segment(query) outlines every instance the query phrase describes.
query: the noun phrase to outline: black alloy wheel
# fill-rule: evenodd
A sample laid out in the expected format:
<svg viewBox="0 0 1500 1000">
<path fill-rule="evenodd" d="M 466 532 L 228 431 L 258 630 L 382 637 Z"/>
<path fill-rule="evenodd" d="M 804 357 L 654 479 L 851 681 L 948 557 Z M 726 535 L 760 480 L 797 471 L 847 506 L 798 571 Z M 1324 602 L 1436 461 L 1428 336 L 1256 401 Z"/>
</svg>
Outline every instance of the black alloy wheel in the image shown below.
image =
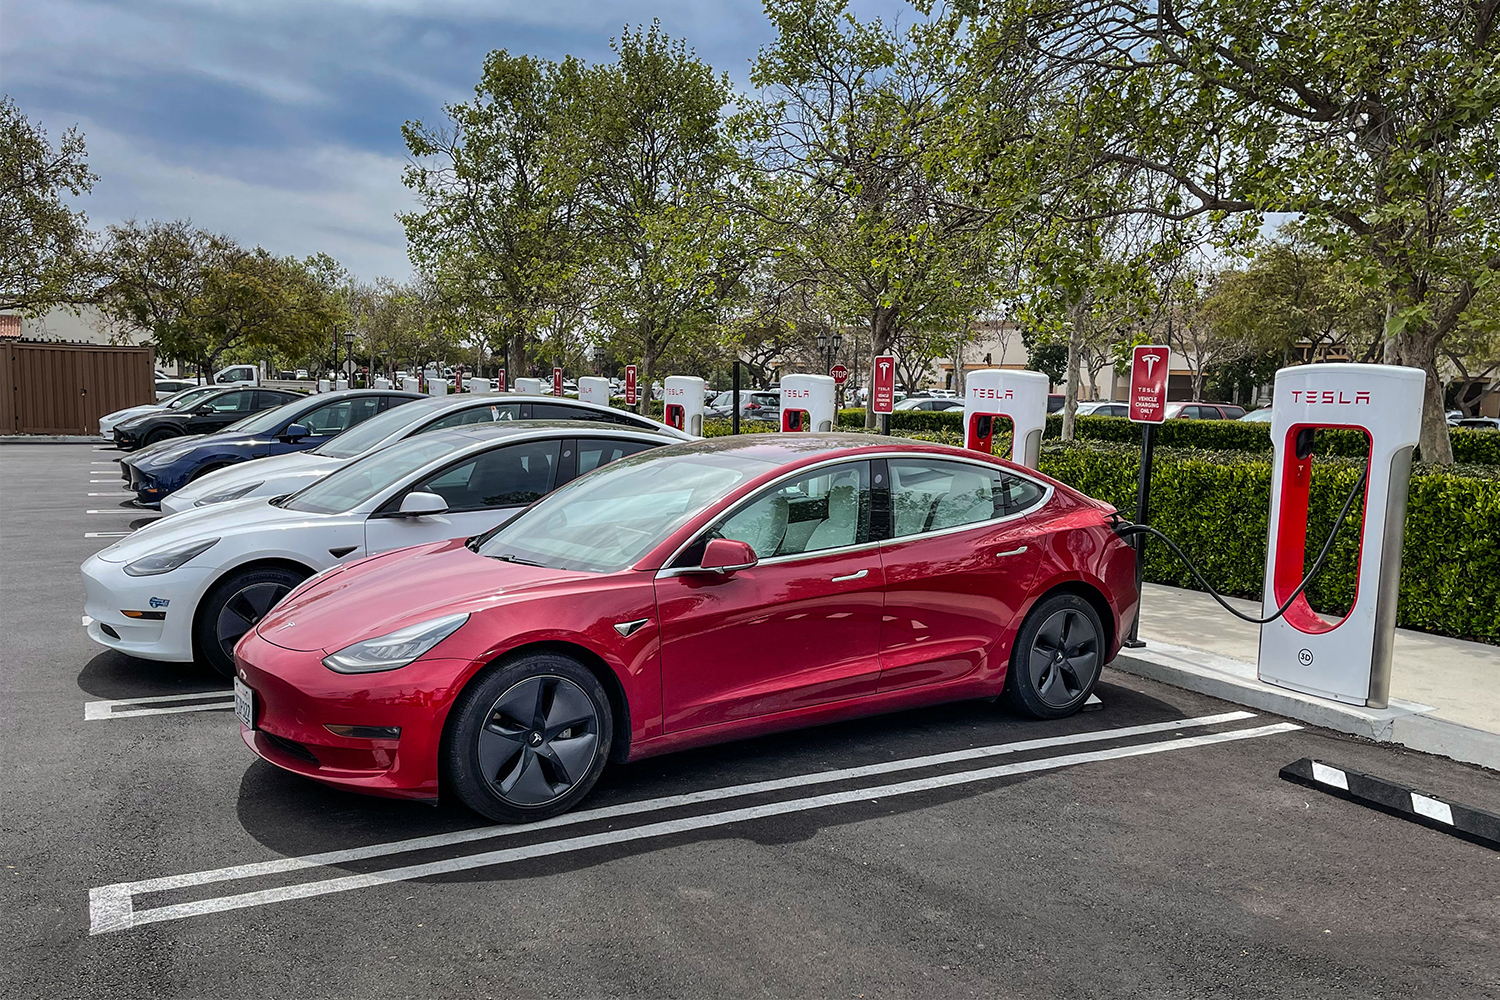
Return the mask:
<svg viewBox="0 0 1500 1000">
<path fill-rule="evenodd" d="M 145 438 L 143 444 L 148 446 L 156 444 L 169 439 L 183 436 L 179 433 L 174 431 L 163 429 L 157 429 L 149 433 Z"/>
<path fill-rule="evenodd" d="M 606 763 L 614 732 L 609 701 L 598 679 L 574 659 L 556 654 L 533 654 L 481 674 L 465 690 L 450 713 L 445 755 L 446 780 L 467 806 L 492 819 L 508 822 L 534 821 L 566 811 L 591 791 Z"/>
<path fill-rule="evenodd" d="M 306 574 L 279 567 L 264 567 L 231 575 L 218 583 L 203 600 L 195 624 L 195 645 L 200 657 L 206 660 L 222 675 L 232 678 L 235 674 L 233 648 L 283 597 L 306 578 Z"/>
<path fill-rule="evenodd" d="M 1040 602 L 1028 615 L 1017 636 L 1004 689 L 1004 698 L 1011 707 L 1038 718 L 1053 719 L 1065 717 L 1079 710 L 1092 691 L 1102 670 L 1105 647 L 1105 632 L 1097 612 L 1087 601 L 1073 594 L 1060 594 Z"/>
</svg>

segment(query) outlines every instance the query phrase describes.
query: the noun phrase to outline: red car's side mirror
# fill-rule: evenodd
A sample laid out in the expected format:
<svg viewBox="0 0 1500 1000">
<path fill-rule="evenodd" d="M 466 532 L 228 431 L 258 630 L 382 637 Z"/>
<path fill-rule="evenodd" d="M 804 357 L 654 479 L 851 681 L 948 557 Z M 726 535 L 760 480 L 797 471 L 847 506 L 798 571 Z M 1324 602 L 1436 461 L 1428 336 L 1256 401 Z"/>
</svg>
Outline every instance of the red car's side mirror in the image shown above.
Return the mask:
<svg viewBox="0 0 1500 1000">
<path fill-rule="evenodd" d="M 709 541 L 705 548 L 700 565 L 701 570 L 725 574 L 754 567 L 758 562 L 758 558 L 753 548 L 746 542 L 723 538 L 716 538 Z"/>
</svg>

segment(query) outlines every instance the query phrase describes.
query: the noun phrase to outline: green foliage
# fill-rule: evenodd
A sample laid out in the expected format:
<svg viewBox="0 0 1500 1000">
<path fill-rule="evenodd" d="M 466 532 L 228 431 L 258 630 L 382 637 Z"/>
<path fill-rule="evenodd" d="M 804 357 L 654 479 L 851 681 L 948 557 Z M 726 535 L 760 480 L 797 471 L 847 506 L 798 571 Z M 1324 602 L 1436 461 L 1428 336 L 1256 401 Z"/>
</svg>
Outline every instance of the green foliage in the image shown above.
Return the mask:
<svg viewBox="0 0 1500 1000">
<path fill-rule="evenodd" d="M 67 131 L 55 150 L 41 127 L 30 122 L 9 96 L 0 96 L 0 308 L 37 312 L 53 305 L 81 302 L 91 293 L 94 273 L 91 257 L 93 238 L 84 215 L 66 206 L 63 195 L 78 196 L 90 191 L 96 178 L 87 165 L 83 136 L 74 128 Z"/>
<path fill-rule="evenodd" d="M 1406 521 L 1398 626 L 1500 645 L 1500 475 L 1484 470 L 1460 471 L 1426 465 L 1413 472 Z M 1259 600 L 1261 595 L 1268 533 L 1270 464 L 1265 457 L 1159 448 L 1153 469 L 1151 524 L 1171 537 L 1194 561 L 1210 584 L 1222 592 Z M 1133 516 L 1139 452 L 1123 445 L 1049 444 L 1043 447 L 1040 470 Z M 1356 504 L 1319 577 L 1308 589 L 1310 604 L 1324 614 L 1344 614 L 1353 598 L 1359 546 L 1359 510 Z M 1308 538 L 1322 540 L 1358 475 L 1358 463 L 1332 459 L 1314 464 Z M 1189 572 L 1163 544 L 1148 545 L 1146 579 L 1183 587 L 1196 587 Z"/>
</svg>

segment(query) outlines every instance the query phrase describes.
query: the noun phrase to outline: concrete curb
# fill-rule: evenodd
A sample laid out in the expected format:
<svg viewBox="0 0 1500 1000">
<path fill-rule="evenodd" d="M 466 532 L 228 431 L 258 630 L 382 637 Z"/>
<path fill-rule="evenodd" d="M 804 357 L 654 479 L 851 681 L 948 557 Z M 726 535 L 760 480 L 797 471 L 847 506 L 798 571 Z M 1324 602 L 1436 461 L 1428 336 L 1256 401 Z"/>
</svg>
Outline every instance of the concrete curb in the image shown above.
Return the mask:
<svg viewBox="0 0 1500 1000">
<path fill-rule="evenodd" d="M 0 444 L 107 444 L 111 443 L 110 439 L 100 436 L 76 435 L 0 435 Z"/>
<path fill-rule="evenodd" d="M 1145 648 L 1124 651 L 1111 665 L 1114 669 L 1264 711 L 1379 742 L 1388 742 L 1500 771 L 1500 734 L 1479 730 L 1432 716 L 1433 706 L 1392 699 L 1390 708 L 1379 710 L 1343 704 L 1264 684 L 1257 679 L 1256 665 L 1200 650 L 1145 638 Z"/>
</svg>

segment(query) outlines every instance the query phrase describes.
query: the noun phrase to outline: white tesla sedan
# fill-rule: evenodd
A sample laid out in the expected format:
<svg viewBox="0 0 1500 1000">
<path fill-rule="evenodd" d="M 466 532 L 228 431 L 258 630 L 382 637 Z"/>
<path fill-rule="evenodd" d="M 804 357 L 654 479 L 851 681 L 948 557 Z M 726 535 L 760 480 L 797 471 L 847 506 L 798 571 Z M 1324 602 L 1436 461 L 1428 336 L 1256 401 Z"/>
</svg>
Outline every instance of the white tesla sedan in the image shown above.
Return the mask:
<svg viewBox="0 0 1500 1000">
<path fill-rule="evenodd" d="M 689 436 L 662 423 L 619 409 L 573 400 L 498 395 L 462 394 L 419 400 L 391 409 L 308 451 L 253 460 L 203 475 L 160 501 L 164 515 L 244 498 L 281 496 L 304 487 L 356 459 L 394 443 L 419 434 L 475 424 L 536 419 L 559 420 L 587 420 L 656 432 L 672 442 L 691 440 Z"/>
<path fill-rule="evenodd" d="M 677 441 L 654 431 L 579 421 L 518 421 L 475 425 L 419 435 L 358 459 L 288 497 L 244 499 L 191 510 L 153 523 L 90 557 L 82 566 L 89 637 L 107 647 L 148 659 L 184 662 L 202 658 L 227 676 L 233 676 L 232 650 L 239 638 L 290 590 L 311 575 L 362 557 L 401 547 L 482 533 L 567 481 L 624 456 Z"/>
</svg>

